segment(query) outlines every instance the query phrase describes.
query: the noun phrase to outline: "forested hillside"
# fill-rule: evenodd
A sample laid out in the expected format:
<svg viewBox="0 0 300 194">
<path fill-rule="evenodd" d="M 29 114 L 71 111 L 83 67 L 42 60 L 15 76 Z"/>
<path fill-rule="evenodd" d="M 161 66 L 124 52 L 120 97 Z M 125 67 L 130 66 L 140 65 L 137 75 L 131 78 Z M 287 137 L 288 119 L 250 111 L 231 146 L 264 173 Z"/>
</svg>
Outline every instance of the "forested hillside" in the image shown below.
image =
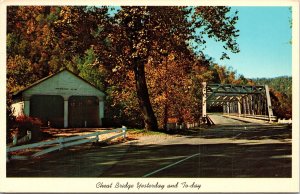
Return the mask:
<svg viewBox="0 0 300 194">
<path fill-rule="evenodd" d="M 254 82 L 260 85 L 267 85 L 274 90 L 279 91 L 277 92 L 285 93 L 290 99 L 292 95 L 292 77 L 290 76 L 279 76 L 281 77 L 269 78 L 258 78 L 252 79 Z"/>
<path fill-rule="evenodd" d="M 276 115 L 280 118 L 291 118 L 292 116 L 292 77 L 288 76 L 280 76 L 282 77 L 268 78 L 260 78 L 252 79 L 256 84 L 261 85 L 267 85 L 269 86 L 271 90 L 272 100 L 272 105 L 274 106 L 274 110 L 275 114 Z"/>
<path fill-rule="evenodd" d="M 232 14 L 229 7 L 124 7 L 112 14 L 113 7 L 77 7 L 67 6 L 63 7 L 37 6 L 9 6 L 7 10 L 7 107 L 10 105 L 12 94 L 40 79 L 66 68 L 92 83 L 106 93 L 106 125 L 125 125 L 143 127 L 149 130 L 166 127 L 167 118 L 176 117 L 185 122 L 198 122 L 201 114 L 201 85 L 203 81 L 214 83 L 247 84 L 253 85 L 254 82 L 242 76 L 236 76 L 236 72 L 218 64 L 213 63 L 202 51 L 207 37 L 220 42 L 228 52 L 235 53 L 240 52 L 236 40 L 239 33 L 235 26 L 238 19 L 237 12 Z M 285 98 L 286 85 L 281 91 L 274 87 L 274 96 L 278 99 L 279 107 Z M 227 54 L 223 52 L 222 58 L 228 58 Z M 10 109 L 7 108 L 7 115 L 10 115 Z M 282 99 L 279 94 L 283 95 Z"/>
</svg>

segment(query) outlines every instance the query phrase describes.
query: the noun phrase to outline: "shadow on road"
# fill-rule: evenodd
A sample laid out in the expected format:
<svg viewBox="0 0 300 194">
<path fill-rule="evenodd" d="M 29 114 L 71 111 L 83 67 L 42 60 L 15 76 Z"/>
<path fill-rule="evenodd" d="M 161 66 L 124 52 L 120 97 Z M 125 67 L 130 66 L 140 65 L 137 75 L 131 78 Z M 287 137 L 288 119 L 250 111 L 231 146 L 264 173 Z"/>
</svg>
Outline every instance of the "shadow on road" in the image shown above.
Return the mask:
<svg viewBox="0 0 300 194">
<path fill-rule="evenodd" d="M 216 129 L 209 130 L 204 132 L 200 130 L 200 134 L 202 138 L 222 138 L 226 137 L 234 139 L 260 140 L 265 139 L 275 139 L 279 140 L 281 139 L 283 140 L 292 138 L 292 132 L 290 127 L 286 125 L 277 126 L 267 125 L 251 125 L 239 126 L 231 125 L 233 126 L 228 125 L 230 126 L 225 126 L 219 127 Z"/>
<path fill-rule="evenodd" d="M 199 177 L 222 178 L 233 178 L 252 177 L 254 178 L 263 177 L 267 178 L 272 177 L 291 177 L 291 144 L 266 144 L 258 145 L 236 144 L 208 144 L 206 145 L 177 145 L 155 146 L 135 146 L 130 148 L 130 152 L 125 155 L 122 161 L 113 166 L 100 175 L 102 177 L 141 177 L 156 170 L 164 167 L 173 162 L 173 163 L 196 153 L 200 153 L 200 155 L 190 159 L 154 174 L 150 177 Z"/>
<path fill-rule="evenodd" d="M 254 124 L 249 125 L 245 124 L 246 125 L 229 125 L 217 126 L 213 126 L 209 128 L 198 128 L 194 129 L 184 130 L 175 133 L 173 134 L 178 134 L 185 135 L 191 138 L 199 138 L 199 137 L 207 139 L 224 138 L 236 139 L 253 140 L 263 140 L 269 139 L 278 140 L 282 140 L 284 141 L 288 139 L 292 139 L 292 129 L 290 125 L 252 125 Z"/>
<path fill-rule="evenodd" d="M 41 160 L 37 163 L 20 165 L 15 166 L 11 163 L 7 169 L 7 176 L 10 177 L 141 177 L 156 170 L 176 162 L 196 153 L 200 153 L 200 155 L 183 162 L 153 175 L 150 177 L 206 177 L 217 178 L 266 177 L 291 177 L 291 144 L 287 143 L 273 144 L 260 144 L 256 145 L 246 144 L 225 144 L 215 144 L 193 145 L 186 144 L 168 145 L 155 145 L 139 146 L 135 145 L 130 147 L 124 155 L 124 150 L 117 148 L 105 150 L 100 150 L 96 148 L 83 152 L 79 152 L 75 155 L 70 155 Z"/>
<path fill-rule="evenodd" d="M 108 147 L 91 146 L 90 144 L 86 144 L 85 147 L 78 151 L 66 150 L 59 151 L 51 153 L 42 158 L 38 159 L 23 161 L 12 161 L 7 164 L 7 177 L 98 177 L 99 173 L 100 173 L 107 168 L 111 167 L 115 163 L 119 161 L 122 156 L 126 153 L 128 146 L 119 147 L 115 147 L 107 146 Z"/>
<path fill-rule="evenodd" d="M 292 161 L 291 154 L 291 127 L 284 125 L 227 125 L 225 126 L 213 127 L 205 129 L 194 129 L 191 131 L 185 131 L 186 135 L 172 138 L 164 144 L 135 144 L 134 140 L 130 143 L 104 147 L 99 145 L 93 146 L 89 145 L 84 149 L 75 152 L 63 151 L 50 154 L 46 157 L 38 160 L 28 161 L 13 161 L 7 164 L 7 177 L 141 177 L 152 172 L 175 163 L 195 154 L 200 154 L 182 162 L 151 175 L 151 177 L 199 177 L 222 178 L 240 178 L 244 177 L 253 178 L 263 177 L 267 178 L 286 177 L 291 177 L 291 165 Z"/>
</svg>

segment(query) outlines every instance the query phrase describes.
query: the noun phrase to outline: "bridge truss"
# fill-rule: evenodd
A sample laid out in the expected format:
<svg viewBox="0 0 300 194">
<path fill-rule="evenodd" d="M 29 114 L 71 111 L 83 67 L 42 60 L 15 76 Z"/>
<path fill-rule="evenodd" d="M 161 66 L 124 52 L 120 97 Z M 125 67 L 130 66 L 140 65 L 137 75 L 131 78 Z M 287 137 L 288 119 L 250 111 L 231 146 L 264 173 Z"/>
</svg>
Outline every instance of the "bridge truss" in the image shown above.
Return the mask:
<svg viewBox="0 0 300 194">
<path fill-rule="evenodd" d="M 203 93 L 202 100 L 202 118 L 204 122 L 207 122 L 207 108 L 211 106 L 223 106 L 223 114 L 234 114 L 240 117 L 247 117 L 266 120 L 272 121 L 277 120 L 273 113 L 270 96 L 269 89 L 267 85 L 261 86 L 237 85 L 227 84 L 207 84 L 205 81 L 201 84 L 203 85 L 202 92 Z"/>
</svg>

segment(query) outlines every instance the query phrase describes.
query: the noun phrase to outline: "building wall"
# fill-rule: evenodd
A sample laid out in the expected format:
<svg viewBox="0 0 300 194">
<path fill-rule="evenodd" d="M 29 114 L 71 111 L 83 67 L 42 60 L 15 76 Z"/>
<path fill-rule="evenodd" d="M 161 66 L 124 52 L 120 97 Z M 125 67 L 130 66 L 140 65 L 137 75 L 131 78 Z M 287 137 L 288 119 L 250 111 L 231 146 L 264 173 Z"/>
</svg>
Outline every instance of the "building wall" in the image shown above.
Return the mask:
<svg viewBox="0 0 300 194">
<path fill-rule="evenodd" d="M 67 71 L 63 71 L 56 75 L 23 92 L 23 96 L 25 99 L 31 96 L 32 95 L 39 95 L 37 94 L 46 95 L 60 95 L 64 97 L 64 98 L 68 98 L 70 96 L 96 96 L 101 100 L 103 100 L 104 96 L 105 96 L 103 92 L 100 91 L 91 85 L 86 82 L 75 76 L 71 73 Z"/>
<path fill-rule="evenodd" d="M 40 82 L 32 87 L 27 89 L 22 92 L 22 99 L 24 100 L 23 105 L 23 111 L 25 115 L 30 115 L 30 107 L 32 107 L 31 103 L 31 99 L 33 96 L 40 95 L 44 96 L 49 95 L 54 96 L 52 95 L 62 96 L 64 103 L 63 102 L 64 117 L 64 127 L 69 127 L 69 101 L 70 97 L 78 96 L 85 97 L 96 97 L 98 100 L 98 104 L 97 108 L 99 109 L 97 113 L 98 121 L 99 126 L 102 126 L 102 118 L 104 118 L 104 100 L 105 94 L 87 82 L 76 76 L 69 71 L 65 70 L 45 80 Z M 16 110 L 21 110 L 20 105 L 15 104 Z M 47 100 L 44 101 L 47 103 Z"/>
</svg>

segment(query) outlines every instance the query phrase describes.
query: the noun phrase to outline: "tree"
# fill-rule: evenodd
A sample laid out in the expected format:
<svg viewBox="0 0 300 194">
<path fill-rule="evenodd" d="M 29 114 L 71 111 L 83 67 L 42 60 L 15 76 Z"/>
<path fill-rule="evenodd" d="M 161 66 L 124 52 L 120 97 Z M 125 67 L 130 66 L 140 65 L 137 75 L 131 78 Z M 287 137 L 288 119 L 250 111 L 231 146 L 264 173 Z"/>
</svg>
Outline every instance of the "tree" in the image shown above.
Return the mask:
<svg viewBox="0 0 300 194">
<path fill-rule="evenodd" d="M 77 42 L 76 47 L 72 47 L 77 54 L 77 47 L 86 49 L 91 45 L 93 45 L 101 63 L 107 65 L 119 79 L 125 77 L 128 71 L 133 71 L 135 80 L 136 91 L 140 109 L 143 115 L 146 129 L 157 129 L 157 121 L 150 100 L 145 74 L 145 66 L 150 64 L 152 69 L 161 62 L 170 52 L 185 53 L 185 57 L 191 57 L 188 47 L 194 45 L 189 45 L 189 41 L 193 39 L 198 44 L 203 44 L 204 40 L 203 35 L 206 34 L 210 37 L 214 37 L 216 40 L 225 42 L 225 47 L 234 52 L 238 51 L 235 39 L 238 32 L 234 27 L 237 17 L 225 16 L 231 9 L 226 7 L 195 7 L 191 8 L 187 7 L 123 7 L 112 17 L 108 17 L 104 14 L 105 9 L 83 7 L 64 7 L 61 12 L 61 18 L 59 22 L 58 28 L 66 34 L 68 34 L 68 42 Z M 202 33 L 196 33 L 197 29 L 201 29 Z"/>
<path fill-rule="evenodd" d="M 282 77 L 268 78 L 257 78 L 252 80 L 258 85 L 268 85 L 270 88 L 270 94 L 272 102 L 272 106 L 274 107 L 274 115 L 275 115 L 279 118 L 291 118 L 292 116 L 292 77 L 288 76 L 280 76 Z"/>
<path fill-rule="evenodd" d="M 136 98 L 142 114 L 146 129 L 153 130 L 157 129 L 157 119 L 152 107 L 146 76 L 145 68 L 154 72 L 161 63 L 173 53 L 178 59 L 173 64 L 183 75 L 183 83 L 177 84 L 179 88 L 187 86 L 188 80 L 184 76 L 190 76 L 193 68 L 188 62 L 192 64 L 196 61 L 197 55 L 204 56 L 202 52 L 194 54 L 198 46 L 205 44 L 205 37 L 211 38 L 224 43 L 225 48 L 232 52 L 239 52 L 235 39 L 238 35 L 238 31 L 234 27 L 237 20 L 237 13 L 229 15 L 230 11 L 229 7 L 128 7 L 123 7 L 114 15 L 108 15 L 109 7 L 85 7 L 65 6 L 61 7 L 37 6 L 32 7 L 10 7 L 7 14 L 11 19 L 8 25 L 8 53 L 13 57 L 20 55 L 29 60 L 30 67 L 34 66 L 38 71 L 37 79 L 56 72 L 63 67 L 67 67 L 76 73 L 84 76 L 100 86 L 95 79 L 102 79 L 103 75 L 96 73 L 100 68 L 105 68 L 106 75 L 111 78 L 104 80 L 108 83 L 113 82 L 120 82 L 124 86 L 128 76 L 133 77 L 136 95 L 129 95 Z M 227 57 L 224 52 L 223 58 Z M 108 88 L 113 88 L 111 84 Z"/>
<path fill-rule="evenodd" d="M 216 40 L 225 42 L 225 48 L 238 53 L 237 45 L 235 41 L 238 31 L 233 27 L 238 18 L 235 16 L 231 17 L 225 16 L 231 9 L 226 7 L 195 7 L 191 8 L 187 7 L 122 7 L 120 11 L 116 14 L 116 19 L 118 27 L 116 32 L 110 36 L 113 44 L 118 45 L 116 51 L 119 63 L 118 64 L 120 70 L 129 69 L 133 70 L 135 76 L 137 97 L 139 102 L 140 108 L 144 117 L 145 125 L 145 129 L 157 129 L 157 122 L 150 102 L 148 89 L 145 77 L 145 65 L 152 64 L 151 68 L 155 68 L 157 64 L 160 64 L 166 56 L 172 52 L 181 53 L 185 53 L 185 57 L 193 57 L 188 53 L 182 51 L 188 51 L 189 41 L 193 40 L 198 44 L 205 44 L 203 36 L 205 33 L 210 37 L 214 37 Z M 202 33 L 195 33 L 201 29 Z"/>
</svg>

